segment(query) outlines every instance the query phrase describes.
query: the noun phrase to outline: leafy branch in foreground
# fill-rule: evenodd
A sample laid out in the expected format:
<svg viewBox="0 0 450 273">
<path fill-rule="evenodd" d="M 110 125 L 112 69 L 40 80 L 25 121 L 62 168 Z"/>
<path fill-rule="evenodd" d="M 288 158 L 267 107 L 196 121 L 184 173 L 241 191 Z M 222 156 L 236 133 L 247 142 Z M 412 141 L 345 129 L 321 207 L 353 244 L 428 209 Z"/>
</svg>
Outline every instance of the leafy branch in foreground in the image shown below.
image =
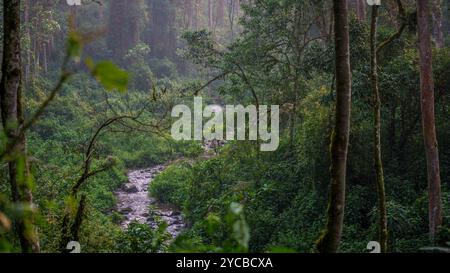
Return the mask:
<svg viewBox="0 0 450 273">
<path fill-rule="evenodd" d="M 5 23 L 4 28 L 4 44 L 1 88 L 0 92 L 1 102 L 2 123 L 6 139 L 4 150 L 0 154 L 0 159 L 9 164 L 12 199 L 15 205 L 21 204 L 27 211 L 19 218 L 15 220 L 16 230 L 20 240 L 22 252 L 40 252 L 39 240 L 34 225 L 34 214 L 32 192 L 32 178 L 28 161 L 26 133 L 42 116 L 48 107 L 62 89 L 64 85 L 76 71 L 69 68 L 72 63 L 80 60 L 84 44 L 92 40 L 97 36 L 98 32 L 83 34 L 71 29 L 67 44 L 66 52 L 63 62 L 60 76 L 55 86 L 43 102 L 27 121 L 23 114 L 21 76 L 21 56 L 15 52 L 20 52 L 20 1 L 4 2 Z M 128 74 L 111 63 L 104 61 L 89 67 L 92 75 L 108 90 L 116 89 L 125 92 L 128 84 Z M 76 216 L 76 226 L 81 225 L 82 213 Z M 79 210 L 83 210 L 86 198 L 82 197 L 80 203 Z M 77 233 L 77 227 L 74 232 Z"/>
<path fill-rule="evenodd" d="M 107 119 L 99 126 L 90 140 L 85 153 L 83 162 L 82 173 L 72 187 L 68 199 L 69 201 L 65 211 L 61 226 L 62 233 L 60 243 L 60 247 L 61 251 L 65 251 L 65 248 L 68 242 L 72 240 L 77 241 L 83 218 L 86 205 L 86 195 L 82 194 L 75 212 L 71 207 L 78 198 L 78 194 L 81 186 L 90 178 L 111 168 L 115 163 L 112 158 L 108 158 L 105 163 L 101 164 L 97 169 L 92 170 L 92 160 L 95 150 L 95 145 L 103 131 L 113 124 L 121 120 L 128 119 L 134 120 L 138 118 L 134 116 L 118 116 Z M 70 231 L 69 233 L 69 226 L 71 222 Z M 71 215 L 74 218 L 71 220 Z"/>
</svg>

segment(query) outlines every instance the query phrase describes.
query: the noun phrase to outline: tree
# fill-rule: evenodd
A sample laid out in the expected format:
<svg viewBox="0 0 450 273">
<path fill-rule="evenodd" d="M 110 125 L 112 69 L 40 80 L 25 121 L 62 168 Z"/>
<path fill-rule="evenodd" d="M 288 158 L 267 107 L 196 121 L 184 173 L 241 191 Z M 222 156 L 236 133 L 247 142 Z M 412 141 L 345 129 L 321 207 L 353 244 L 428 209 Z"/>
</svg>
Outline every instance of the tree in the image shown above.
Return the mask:
<svg viewBox="0 0 450 273">
<path fill-rule="evenodd" d="M 217 4 L 216 15 L 216 20 L 215 24 L 220 27 L 223 27 L 224 23 L 225 5 L 225 0 L 219 0 Z"/>
<path fill-rule="evenodd" d="M 146 40 L 152 51 L 152 55 L 158 58 L 162 58 L 166 57 L 170 58 L 175 55 L 177 39 L 174 24 L 176 16 L 176 11 L 173 0 L 168 1 L 166 0 L 148 0 L 147 3 L 149 16 L 150 20 Z"/>
<path fill-rule="evenodd" d="M 381 105 L 379 88 L 378 83 L 378 74 L 377 33 L 378 11 L 378 6 L 374 5 L 372 8 L 371 24 L 370 39 L 370 44 L 371 60 L 370 67 L 371 69 L 370 74 L 371 86 L 373 98 L 374 124 L 373 135 L 374 147 L 373 149 L 374 165 L 376 176 L 376 182 L 378 194 L 379 231 L 380 236 L 379 241 L 381 246 L 381 250 L 383 253 L 387 252 L 387 241 L 388 234 L 387 223 L 386 206 L 385 187 L 383 169 L 381 147 Z"/>
<path fill-rule="evenodd" d="M 443 25 L 442 20 L 443 22 L 442 13 L 442 0 L 432 0 L 432 4 L 433 8 L 432 13 L 432 19 L 433 25 L 432 29 L 436 47 L 439 48 L 443 48 L 444 46 L 444 40 Z"/>
<path fill-rule="evenodd" d="M 378 66 L 378 58 L 379 54 L 383 48 L 401 36 L 406 26 L 406 14 L 401 0 L 396 0 L 397 4 L 400 21 L 402 22 L 398 30 L 392 35 L 380 44 L 377 44 L 377 31 L 379 8 L 377 5 L 372 6 L 372 10 L 370 34 L 370 51 L 371 55 L 370 72 L 370 77 L 373 100 L 374 123 L 373 128 L 373 152 L 374 166 L 376 177 L 376 183 L 378 195 L 378 199 L 379 241 L 381 246 L 381 250 L 383 253 L 387 252 L 388 242 L 388 230 L 387 221 L 386 202 L 385 185 L 382 158 L 381 137 L 381 105 L 379 85 Z"/>
<path fill-rule="evenodd" d="M 24 25 L 25 34 L 25 38 L 27 42 L 27 44 L 25 50 L 25 55 L 24 74 L 24 82 L 26 83 L 29 81 L 31 68 L 31 40 L 30 19 L 30 4 L 29 0 L 25 0 L 23 3 L 23 19 L 25 26 Z"/>
<path fill-rule="evenodd" d="M 431 36 L 429 26 L 430 11 L 428 0 L 417 0 L 417 16 L 419 53 L 420 61 L 420 79 L 421 99 L 422 125 L 427 165 L 428 188 L 429 208 L 429 230 L 431 239 L 433 240 L 442 222 L 441 193 L 441 185 L 439 159 L 438 144 L 436 135 L 435 120 L 434 97 L 434 85 L 432 63 Z"/>
<path fill-rule="evenodd" d="M 358 20 L 363 21 L 367 20 L 366 19 L 366 0 L 356 0 L 356 13 Z"/>
<path fill-rule="evenodd" d="M 143 2 L 140 0 L 131 0 L 127 1 L 117 0 L 112 0 L 110 3 L 109 26 L 108 35 L 108 47 L 112 50 L 114 58 L 121 58 L 140 41 L 140 37 L 142 14 L 140 14 L 143 10 Z"/>
<path fill-rule="evenodd" d="M 194 13 L 194 4 L 193 0 L 187 0 L 180 3 L 180 5 L 183 11 L 183 18 L 182 16 L 183 22 L 183 27 L 184 29 L 188 29 L 192 27 L 194 19 L 193 17 Z"/>
<path fill-rule="evenodd" d="M 347 156 L 349 138 L 351 107 L 351 80 L 349 38 L 348 8 L 346 0 L 336 0 L 333 2 L 334 18 L 335 52 L 336 94 L 335 124 L 331 139 L 331 143 L 330 152 L 331 156 L 329 201 L 327 213 L 327 222 L 326 227 L 317 244 L 319 252 L 333 253 L 338 251 L 342 232 L 344 215 L 346 178 Z"/>
<path fill-rule="evenodd" d="M 231 38 L 234 38 L 235 32 L 235 22 L 236 17 L 239 17 L 240 3 L 240 1 L 238 0 L 230 0 L 228 3 L 228 17 L 230 29 Z"/>
<path fill-rule="evenodd" d="M 20 0 L 12 0 L 10 1 L 3 1 L 3 10 L 4 14 L 3 29 L 4 33 L 3 42 L 3 51 L 2 74 L 0 86 L 0 104 L 3 128 L 7 141 L 6 149 L 9 168 L 9 179 L 11 190 L 12 200 L 16 205 L 20 205 L 27 210 L 24 216 L 19 217 L 15 222 L 16 231 L 18 235 L 23 252 L 39 252 L 40 248 L 36 232 L 35 232 L 32 217 L 33 200 L 31 190 L 29 185 L 31 177 L 30 177 L 25 135 L 22 129 L 24 124 L 21 85 L 21 58 L 20 35 Z"/>
<path fill-rule="evenodd" d="M 214 3 L 210 0 L 208 0 L 208 29 L 211 31 L 213 31 L 214 21 L 213 17 L 214 17 L 213 13 L 213 9 Z"/>
<path fill-rule="evenodd" d="M 95 145 L 102 132 L 114 123 L 126 119 L 133 119 L 138 117 L 124 116 L 119 116 L 117 117 L 109 118 L 99 126 L 95 133 L 91 138 L 87 147 L 84 160 L 82 164 L 82 173 L 72 187 L 69 197 L 72 200 L 78 202 L 78 205 L 74 212 L 70 207 L 66 207 L 61 226 L 60 251 L 66 252 L 66 246 L 71 241 L 79 241 L 79 231 L 80 231 L 84 216 L 86 204 L 86 195 L 82 193 L 80 198 L 79 193 L 81 186 L 87 182 L 89 178 L 108 170 L 114 165 L 114 161 L 112 159 L 108 159 L 106 163 L 94 170 L 91 170 L 92 166 L 92 162 L 94 155 Z"/>
</svg>

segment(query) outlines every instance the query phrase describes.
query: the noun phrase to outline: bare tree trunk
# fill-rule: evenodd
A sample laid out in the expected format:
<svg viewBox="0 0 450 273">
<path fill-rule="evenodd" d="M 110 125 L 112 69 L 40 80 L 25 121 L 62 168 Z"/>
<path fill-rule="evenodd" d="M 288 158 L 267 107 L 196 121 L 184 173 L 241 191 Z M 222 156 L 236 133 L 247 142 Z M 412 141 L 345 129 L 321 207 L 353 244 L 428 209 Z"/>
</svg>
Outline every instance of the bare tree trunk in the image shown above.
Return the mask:
<svg viewBox="0 0 450 273">
<path fill-rule="evenodd" d="M 185 0 L 183 3 L 184 12 L 183 15 L 183 28 L 185 29 L 189 29 L 192 27 L 193 9 L 194 3 L 193 5 L 193 0 Z"/>
<path fill-rule="evenodd" d="M 43 61 L 44 74 L 47 74 L 48 70 L 48 42 L 43 42 L 42 45 Z"/>
<path fill-rule="evenodd" d="M 421 97 L 422 123 L 427 164 L 429 205 L 429 226 L 430 236 L 433 242 L 438 230 L 442 223 L 441 192 L 441 182 L 440 178 L 438 146 L 435 127 L 434 98 L 434 86 L 432 66 L 431 36 L 429 29 L 429 19 L 430 13 L 428 0 L 417 0 L 417 18 L 420 59 L 420 75 Z"/>
<path fill-rule="evenodd" d="M 379 240 L 381 247 L 381 252 L 386 254 L 388 243 L 388 233 L 387 220 L 386 205 L 385 186 L 383 170 L 381 147 L 381 105 L 378 78 L 378 62 L 377 39 L 378 8 L 375 4 L 372 8 L 371 29 L 370 34 L 371 70 L 370 72 L 371 86 L 373 97 L 374 127 L 373 128 L 373 145 L 374 143 L 373 151 L 374 165 L 376 176 L 376 181 L 378 196 Z"/>
<path fill-rule="evenodd" d="M 128 52 L 132 48 L 139 42 L 140 36 L 140 28 L 139 17 L 137 14 L 141 8 L 141 2 L 137 0 L 130 0 L 126 1 L 120 0 L 111 0 L 109 8 L 109 16 L 107 40 L 108 47 L 112 50 L 114 56 L 117 60 L 121 60 Z M 153 18 L 154 14 L 152 14 Z"/>
<path fill-rule="evenodd" d="M 332 30 L 332 20 L 333 22 L 332 10 L 325 6 L 324 5 L 321 9 L 321 15 L 317 17 L 316 22 L 316 24 L 322 37 L 323 45 L 324 47 L 331 40 Z"/>
<path fill-rule="evenodd" d="M 319 252 L 333 253 L 338 251 L 340 243 L 343 225 L 345 202 L 346 170 L 350 124 L 351 104 L 351 79 L 350 60 L 348 11 L 347 0 L 335 0 L 333 4 L 335 25 L 334 26 L 335 39 L 336 69 L 336 88 L 337 98 L 336 102 L 335 125 L 334 130 L 332 134 L 330 151 L 331 157 L 329 202 L 327 213 L 327 223 L 324 231 L 317 244 Z"/>
<path fill-rule="evenodd" d="M 192 20 L 192 29 L 196 31 L 199 29 L 199 24 L 198 20 L 199 14 L 199 0 L 194 0 L 193 7 L 193 12 L 191 22 Z"/>
<path fill-rule="evenodd" d="M 25 0 L 24 3 L 24 15 L 25 31 L 25 35 L 28 42 L 28 46 L 26 50 L 25 59 L 26 57 L 25 63 L 25 67 L 24 82 L 27 83 L 29 82 L 30 74 L 31 68 L 30 70 L 31 64 L 31 38 L 30 25 L 29 27 L 30 21 L 30 5 L 29 0 Z"/>
<path fill-rule="evenodd" d="M 235 33 L 236 9 L 237 11 L 236 5 L 240 4 L 236 1 L 238 0 L 231 0 L 229 1 L 228 10 L 228 16 L 230 29 L 230 33 L 231 39 L 234 39 Z"/>
<path fill-rule="evenodd" d="M 208 29 L 211 31 L 213 31 L 213 2 L 210 0 L 208 0 Z"/>
<path fill-rule="evenodd" d="M 78 13 L 77 5 L 74 5 L 69 7 L 70 11 L 70 18 L 72 26 L 71 27 L 75 28 L 73 29 L 77 29 L 78 23 L 77 17 Z"/>
<path fill-rule="evenodd" d="M 216 18 L 215 22 L 216 26 L 223 27 L 224 23 L 224 14 L 225 4 L 225 0 L 218 0 L 216 12 Z"/>
<path fill-rule="evenodd" d="M 432 0 L 432 4 L 433 8 L 432 10 L 433 34 L 435 41 L 436 47 L 439 48 L 443 48 L 444 46 L 444 38 L 442 20 L 442 0 Z"/>
<path fill-rule="evenodd" d="M 20 40 L 20 0 L 3 1 L 3 8 L 4 16 L 3 29 L 4 33 L 3 46 L 2 78 L 0 85 L 0 103 L 3 128 L 8 141 L 7 148 L 9 159 L 9 177 L 13 202 L 17 205 L 20 205 L 29 210 L 33 208 L 31 191 L 28 185 L 30 176 L 27 159 L 26 142 L 25 136 L 21 131 L 24 122 L 23 121 L 21 99 L 21 63 Z M 23 216 L 15 220 L 15 226 L 23 252 L 39 252 L 40 249 L 36 233 L 34 229 L 32 218 L 26 213 L 27 216 Z"/>
<path fill-rule="evenodd" d="M 359 21 L 365 21 L 366 19 L 366 0 L 356 0 L 356 14 Z"/>
<path fill-rule="evenodd" d="M 33 52 L 33 73 L 32 78 L 34 78 L 38 75 L 39 71 L 39 55 L 38 42 L 38 38 L 36 33 L 34 33 L 32 37 L 33 43 L 32 54 Z M 35 20 L 33 28 L 36 30 L 37 28 L 37 23 Z"/>
</svg>

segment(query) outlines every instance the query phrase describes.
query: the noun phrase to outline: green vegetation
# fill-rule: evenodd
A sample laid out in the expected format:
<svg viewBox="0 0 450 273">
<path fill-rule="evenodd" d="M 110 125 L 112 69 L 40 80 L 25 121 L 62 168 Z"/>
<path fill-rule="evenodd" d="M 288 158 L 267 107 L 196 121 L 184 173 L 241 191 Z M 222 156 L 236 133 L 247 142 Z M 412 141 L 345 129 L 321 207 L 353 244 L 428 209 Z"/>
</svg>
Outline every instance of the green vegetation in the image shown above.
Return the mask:
<svg viewBox="0 0 450 273">
<path fill-rule="evenodd" d="M 242 1 L 238 7 L 225 5 L 226 1 L 214 1 L 214 13 L 207 16 L 207 0 L 201 0 L 197 13 L 187 1 L 131 0 L 126 7 L 123 0 L 112 0 L 100 5 L 86 0 L 83 6 L 70 8 L 56 1 L 22 1 L 21 44 L 22 51 L 21 88 L 22 118 L 10 124 L 2 120 L 0 180 L 0 252 L 26 251 L 21 242 L 38 240 L 41 252 L 63 252 L 66 241 L 79 240 L 83 252 L 155 253 L 160 252 L 317 252 L 317 242 L 325 225 L 330 189 L 330 137 L 335 137 L 336 103 L 336 60 L 331 1 L 283 0 Z M 405 16 L 399 16 L 394 4 L 385 4 L 380 8 L 377 41 L 387 41 L 405 23 L 401 34 L 387 44 L 378 56 L 378 83 L 380 94 L 382 162 L 386 195 L 386 215 L 388 231 L 387 252 L 442 251 L 450 241 L 450 96 L 450 40 L 439 46 L 439 37 L 433 37 L 434 112 L 440 163 L 442 220 L 434 237 L 430 228 L 427 159 L 424 149 L 420 90 L 421 62 L 418 49 L 415 0 L 403 0 Z M 352 110 L 346 170 L 346 201 L 340 252 L 367 252 L 367 242 L 379 240 L 379 198 L 374 160 L 374 103 L 370 80 L 371 66 L 370 21 L 351 7 L 349 21 Z M 173 141 L 170 135 L 172 107 L 180 102 L 191 106 L 194 95 L 202 96 L 205 103 L 253 105 L 280 105 L 280 146 L 275 152 L 260 152 L 258 141 L 228 141 L 214 153 L 206 154 L 198 141 Z M 149 183 L 149 194 L 161 203 L 181 210 L 187 228 L 172 242 L 165 222 L 159 219 L 157 228 L 134 222 L 126 229 L 121 228 L 122 214 L 115 209 L 117 202 L 115 192 L 127 182 L 127 171 L 171 163 Z M 13 191 L 10 165 L 15 165 L 19 188 L 32 193 L 32 200 L 17 200 Z M 442 33 L 450 32 L 449 3 L 443 3 Z M 23 139 L 10 133 L 28 124 Z M 17 150 L 15 140 L 25 142 L 27 149 Z M 12 223 L 22 223 L 25 229 L 19 232 Z M 7 15 L 3 1 L 2 17 Z"/>
</svg>

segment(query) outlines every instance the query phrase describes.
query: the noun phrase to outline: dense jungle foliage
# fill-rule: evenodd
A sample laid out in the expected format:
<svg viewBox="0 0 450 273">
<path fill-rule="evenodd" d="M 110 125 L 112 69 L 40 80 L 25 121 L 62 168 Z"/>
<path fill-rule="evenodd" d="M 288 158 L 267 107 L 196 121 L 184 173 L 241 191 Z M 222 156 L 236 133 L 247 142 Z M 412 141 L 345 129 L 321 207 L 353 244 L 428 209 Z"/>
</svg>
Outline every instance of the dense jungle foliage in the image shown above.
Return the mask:
<svg viewBox="0 0 450 273">
<path fill-rule="evenodd" d="M 21 242 L 13 224 L 16 219 L 32 218 L 41 252 L 60 252 L 65 246 L 65 217 L 76 227 L 78 209 L 83 203 L 82 220 L 76 236 L 85 252 L 317 252 L 317 242 L 326 223 L 330 180 L 330 141 L 335 123 L 336 103 L 335 41 L 333 33 L 333 1 L 289 0 L 232 1 L 178 0 L 83 1 L 81 6 L 69 6 L 63 1 L 21 1 L 22 102 L 25 120 L 32 118 L 56 88 L 57 93 L 26 133 L 27 159 L 31 174 L 26 183 L 32 190 L 34 208 L 12 200 L 8 159 L 2 156 L 0 175 L 0 252 L 21 252 Z M 432 57 L 435 101 L 434 106 L 441 179 L 442 223 L 430 242 L 427 163 L 422 125 L 420 82 L 421 68 L 417 35 L 416 0 L 402 0 L 404 16 L 400 15 L 395 1 L 385 1 L 379 8 L 377 42 L 389 40 L 404 24 L 404 29 L 379 52 L 377 68 L 381 110 L 381 144 L 389 252 L 418 252 L 433 246 L 447 247 L 450 240 L 450 77 L 450 7 L 448 1 L 431 1 L 439 4 L 442 44 L 433 28 Z M 361 14 L 359 0 L 349 2 L 349 36 L 352 95 L 350 132 L 347 165 L 345 212 L 340 252 L 367 252 L 367 242 L 379 240 L 379 195 L 373 157 L 374 103 L 371 80 L 371 6 L 365 6 Z M 258 141 L 228 141 L 216 151 L 203 152 L 201 141 L 174 141 L 170 134 L 172 107 L 180 102 L 192 106 L 193 96 L 202 96 L 205 104 L 280 105 L 280 145 L 275 152 L 261 152 Z M 128 181 L 127 171 L 169 163 L 168 167 L 149 184 L 149 194 L 161 204 L 170 205 L 181 212 L 187 228 L 172 242 L 162 219 L 157 227 L 135 222 L 124 229 L 120 224 L 124 216 L 116 208 L 116 192 Z M 7 149 L 8 137 L 2 133 L 2 152 Z M 74 195 L 74 187 L 81 179 L 82 183 Z M 58 86 L 67 71 L 71 75 Z M 437 24 L 435 15 L 430 25 Z"/>
</svg>

